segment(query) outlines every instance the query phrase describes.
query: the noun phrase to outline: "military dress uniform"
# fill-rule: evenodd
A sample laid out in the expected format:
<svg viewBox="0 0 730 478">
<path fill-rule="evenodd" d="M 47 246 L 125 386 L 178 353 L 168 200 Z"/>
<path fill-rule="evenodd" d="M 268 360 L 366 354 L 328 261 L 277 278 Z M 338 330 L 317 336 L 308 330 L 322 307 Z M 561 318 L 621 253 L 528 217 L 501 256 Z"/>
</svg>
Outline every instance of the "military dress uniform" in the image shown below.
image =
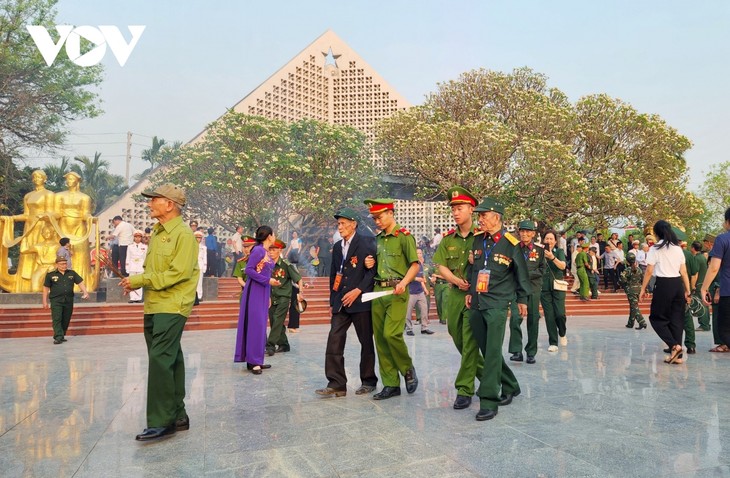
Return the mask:
<svg viewBox="0 0 730 478">
<path fill-rule="evenodd" d="M 636 261 L 634 253 L 629 253 L 627 256 L 628 267 L 626 267 L 619 277 L 619 283 L 624 290 L 626 294 L 630 307 L 629 317 L 626 326 L 628 328 L 632 328 L 635 322 L 638 322 L 637 330 L 644 329 L 647 325 L 639 307 L 640 293 L 644 275 L 643 271 L 635 263 Z"/>
<path fill-rule="evenodd" d="M 250 250 L 248 254 L 244 250 L 244 255 L 239 259 L 236 262 L 234 266 L 232 276 L 241 279 L 245 283 L 247 279 L 247 276 L 245 272 L 249 257 L 250 257 Z M 242 236 L 242 244 L 245 246 L 250 245 L 252 246 L 256 244 L 256 242 L 254 238 L 250 236 Z"/>
<path fill-rule="evenodd" d="M 82 277 L 75 271 L 67 269 L 64 274 L 55 269 L 46 274 L 44 281 L 44 287 L 49 288 L 49 296 L 53 330 L 54 334 L 54 343 L 60 343 L 64 341 L 70 322 L 74 306 L 74 286 L 83 282 Z M 67 261 L 63 256 L 57 257 L 56 262 L 62 260 Z"/>
<path fill-rule="evenodd" d="M 519 240 L 510 233 L 503 229 L 493 235 L 482 230 L 475 234 L 473 245 L 473 262 L 471 280 L 471 311 L 470 322 L 474 336 L 484 356 L 484 364 L 477 393 L 480 398 L 480 410 L 476 420 L 490 419 L 495 416 L 500 404 L 508 404 L 512 398 L 520 393 L 519 383 L 503 358 L 502 351 L 509 307 L 511 302 L 515 301 L 520 304 L 527 304 L 527 297 L 531 288 L 528 277 L 526 260 L 519 248 Z M 491 211 L 504 214 L 504 205 L 490 198 L 484 198 L 474 211 L 478 212 Z M 486 275 L 485 271 L 489 271 L 485 292 L 480 279 L 480 274 Z"/>
<path fill-rule="evenodd" d="M 520 242 L 519 247 L 526 261 L 531 288 L 527 300 L 528 311 L 527 318 L 527 329 L 528 339 L 525 345 L 525 351 L 527 355 L 527 363 L 535 363 L 535 358 L 538 348 L 537 342 L 538 338 L 540 313 L 539 308 L 540 295 L 542 288 L 543 276 L 547 267 L 547 263 L 545 259 L 544 246 L 536 244 L 532 241 L 526 245 Z M 521 324 L 523 319 L 519 314 L 517 305 L 515 301 L 511 304 L 510 333 L 508 352 L 514 355 L 509 360 L 522 361 L 522 333 Z M 518 229 L 534 231 L 536 229 L 534 221 L 526 220 L 519 223 Z"/>
<path fill-rule="evenodd" d="M 400 375 L 405 376 L 407 389 L 409 387 L 409 378 L 412 384 L 415 377 L 413 363 L 403 336 L 404 332 L 406 311 L 409 298 L 408 287 L 399 295 L 391 294 L 373 300 L 371 312 L 375 342 L 381 379 L 384 387 L 400 388 Z M 376 247 L 377 253 L 374 292 L 393 290 L 398 283 L 406 276 L 411 265 L 419 262 L 416 249 L 416 241 L 409 231 L 396 224 L 391 232 L 381 231 L 376 237 Z M 370 199 L 365 201 L 371 215 L 377 215 L 394 208 L 392 199 Z M 415 391 L 415 387 L 408 391 Z"/>
<path fill-rule="evenodd" d="M 448 332 L 461 356 L 460 366 L 456 376 L 454 385 L 457 391 L 457 396 L 471 398 L 475 392 L 475 378 L 482 375 L 483 358 L 474 337 L 469 319 L 470 312 L 465 303 L 465 298 L 469 291 L 464 291 L 452 284 L 447 284 L 443 313 L 446 320 Z M 434 264 L 448 268 L 458 278 L 470 281 L 471 266 L 469 259 L 474 240 L 475 227 L 473 224 L 466 236 L 462 235 L 458 228 L 446 232 L 435 253 L 433 259 Z M 454 187 L 448 191 L 449 205 L 464 203 L 476 204 L 476 198 L 463 188 Z"/>
<path fill-rule="evenodd" d="M 301 280 L 301 275 L 293 265 L 280 256 L 274 267 L 271 278 L 280 281 L 280 286 L 271 286 L 271 303 L 269 311 L 270 332 L 267 341 L 266 350 L 269 355 L 273 355 L 276 352 L 288 352 L 290 348 L 285 329 L 284 324 L 289 307 L 292 294 L 294 288 L 292 284 Z M 286 249 L 286 244 L 277 239 L 272 247 L 276 247 L 282 249 Z"/>
</svg>

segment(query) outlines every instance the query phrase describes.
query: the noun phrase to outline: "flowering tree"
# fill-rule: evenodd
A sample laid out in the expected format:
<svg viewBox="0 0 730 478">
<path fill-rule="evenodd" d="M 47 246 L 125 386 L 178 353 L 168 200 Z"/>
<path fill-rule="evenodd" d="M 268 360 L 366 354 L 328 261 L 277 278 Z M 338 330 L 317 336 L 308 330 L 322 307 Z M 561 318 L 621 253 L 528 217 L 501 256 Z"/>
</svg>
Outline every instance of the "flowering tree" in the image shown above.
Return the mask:
<svg viewBox="0 0 730 478">
<path fill-rule="evenodd" d="M 439 84 L 423 105 L 396 114 L 381 122 L 378 130 L 379 150 L 388 168 L 403 176 L 414 178 L 423 197 L 434 197 L 455 184 L 463 185 L 478 195 L 496 196 L 504 200 L 513 219 L 529 217 L 551 225 L 559 224 L 567 228 L 583 223 L 606 227 L 625 221 L 644 222 L 665 218 L 685 226 L 696 223 L 702 208 L 701 202 L 686 189 L 688 171 L 683 155 L 692 144 L 657 116 L 641 114 L 622 101 L 603 95 L 586 96 L 573 105 L 560 90 L 547 87 L 547 77 L 522 67 L 510 73 L 476 70 L 464 73 L 458 79 Z"/>
<path fill-rule="evenodd" d="M 239 223 L 250 228 L 263 224 L 275 225 L 295 221 L 299 227 L 319 226 L 332 223 L 332 215 L 335 209 L 344 205 L 353 205 L 361 193 L 371 187 L 375 178 L 363 135 L 354 129 L 310 120 L 289 123 L 236 113 L 231 111 L 209 126 L 203 139 L 195 144 L 180 148 L 177 154 L 166 160 L 152 180 L 157 183 L 171 181 L 185 186 L 191 209 L 212 223 L 226 227 Z"/>
</svg>

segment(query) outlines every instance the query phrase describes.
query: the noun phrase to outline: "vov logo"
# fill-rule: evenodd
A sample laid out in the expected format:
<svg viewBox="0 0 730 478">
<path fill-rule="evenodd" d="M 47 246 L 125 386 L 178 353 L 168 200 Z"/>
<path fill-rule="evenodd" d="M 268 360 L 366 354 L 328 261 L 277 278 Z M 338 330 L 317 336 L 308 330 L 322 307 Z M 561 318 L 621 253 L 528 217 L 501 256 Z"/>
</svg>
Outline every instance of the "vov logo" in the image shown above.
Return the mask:
<svg viewBox="0 0 730 478">
<path fill-rule="evenodd" d="M 67 56 L 74 63 L 83 67 L 96 65 L 103 59 L 108 45 L 118 62 L 120 66 L 124 66 L 146 27 L 137 25 L 127 27 L 132 36 L 131 40 L 128 44 L 119 29 L 115 26 L 103 25 L 97 27 L 87 26 L 55 25 L 56 30 L 60 38 L 56 44 L 44 26 L 26 25 L 27 29 L 48 66 L 52 65 L 65 42 Z M 81 37 L 96 45 L 96 47 L 81 55 Z"/>
</svg>

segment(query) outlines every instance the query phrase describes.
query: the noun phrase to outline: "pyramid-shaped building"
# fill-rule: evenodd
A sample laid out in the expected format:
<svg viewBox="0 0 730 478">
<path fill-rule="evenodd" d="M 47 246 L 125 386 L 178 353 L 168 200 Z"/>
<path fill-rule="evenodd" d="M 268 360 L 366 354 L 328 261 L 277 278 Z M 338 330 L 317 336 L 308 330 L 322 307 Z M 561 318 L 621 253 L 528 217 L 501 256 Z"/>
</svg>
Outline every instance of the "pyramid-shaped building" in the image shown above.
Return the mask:
<svg viewBox="0 0 730 478">
<path fill-rule="evenodd" d="M 285 121 L 294 121 L 306 118 L 353 127 L 363 132 L 370 140 L 374 140 L 374 127 L 378 121 L 411 106 L 406 99 L 394 90 L 379 74 L 332 31 L 328 30 L 236 104 L 233 109 L 237 112 Z M 417 234 L 431 236 L 434 227 L 446 228 L 450 220 L 443 212 L 442 204 L 417 201 L 399 201 L 397 213 L 399 222 Z M 154 222 L 149 218 L 145 203 L 135 203 L 133 196 L 147 188 L 149 181 L 144 179 L 132 187 L 114 204 L 100 214 L 99 226 L 110 231 L 111 219 L 118 214 L 138 228 L 149 226 Z M 205 129 L 187 144 L 194 144 L 206 135 Z M 102 238 L 107 235 L 102 230 Z"/>
</svg>

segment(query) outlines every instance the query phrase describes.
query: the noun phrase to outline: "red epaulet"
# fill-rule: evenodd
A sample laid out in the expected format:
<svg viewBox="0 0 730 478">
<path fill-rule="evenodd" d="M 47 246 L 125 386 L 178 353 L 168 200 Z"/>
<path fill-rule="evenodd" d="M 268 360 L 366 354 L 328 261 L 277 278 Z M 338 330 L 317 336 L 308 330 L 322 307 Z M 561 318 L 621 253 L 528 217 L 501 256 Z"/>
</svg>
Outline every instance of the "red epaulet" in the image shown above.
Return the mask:
<svg viewBox="0 0 730 478">
<path fill-rule="evenodd" d="M 444 233 L 443 234 L 444 237 L 454 234 L 456 231 L 456 229 L 451 229 Z"/>
<path fill-rule="evenodd" d="M 410 235 L 411 234 L 409 230 L 408 230 L 404 227 L 400 228 L 402 229 L 397 230 L 395 235 L 396 235 L 397 237 L 398 233 L 402 233 L 406 235 Z"/>
</svg>

